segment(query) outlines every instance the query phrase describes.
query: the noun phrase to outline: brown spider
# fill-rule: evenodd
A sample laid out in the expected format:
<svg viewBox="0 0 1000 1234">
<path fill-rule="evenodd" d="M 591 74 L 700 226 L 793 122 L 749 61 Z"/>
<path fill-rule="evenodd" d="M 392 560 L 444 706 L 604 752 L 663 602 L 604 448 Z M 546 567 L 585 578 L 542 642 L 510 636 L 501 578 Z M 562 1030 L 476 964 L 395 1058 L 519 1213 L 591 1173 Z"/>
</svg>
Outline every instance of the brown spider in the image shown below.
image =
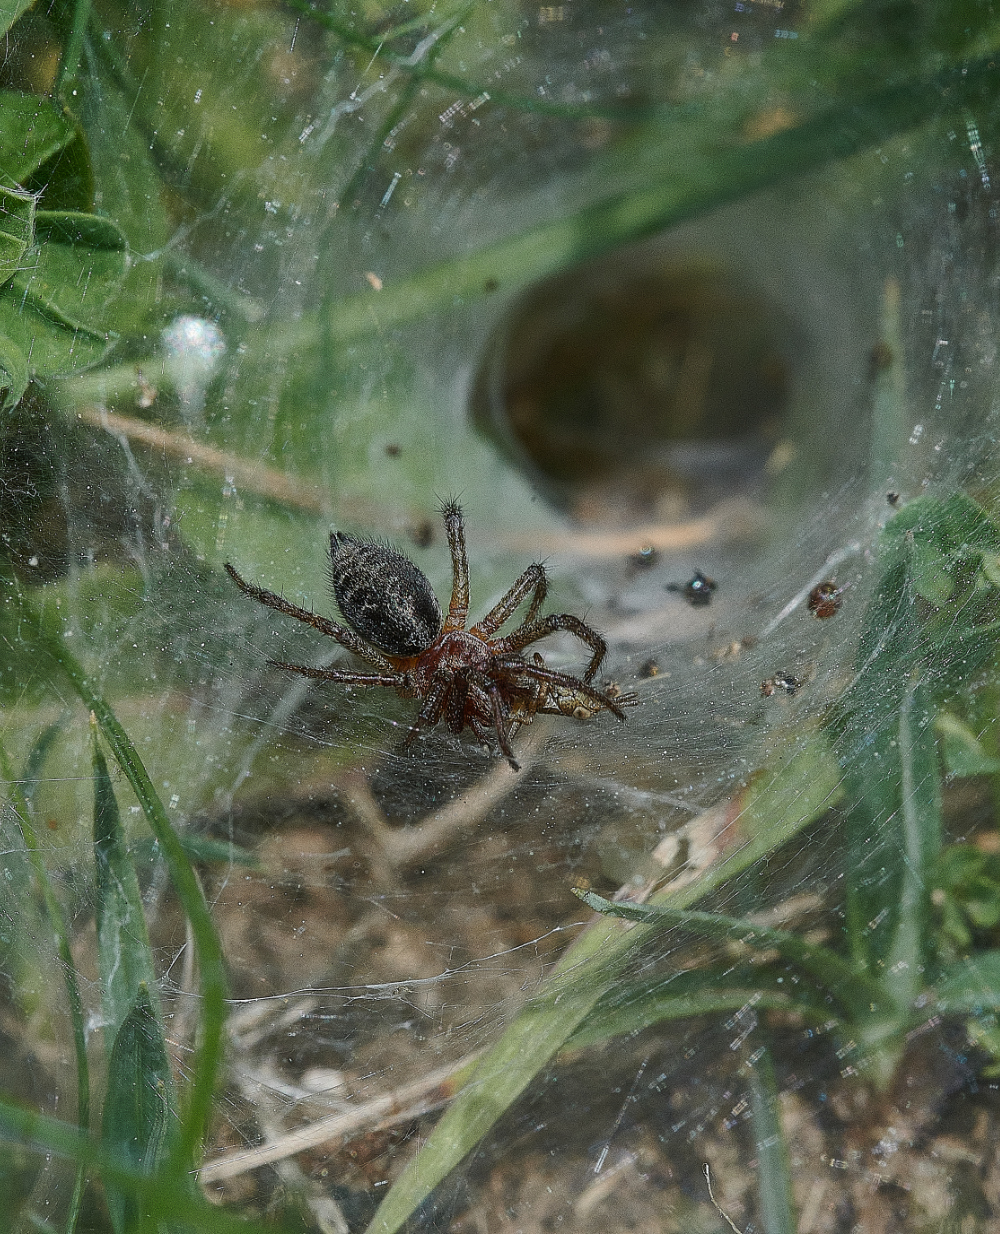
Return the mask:
<svg viewBox="0 0 1000 1234">
<path fill-rule="evenodd" d="M 404 745 L 443 719 L 455 735 L 467 726 L 488 746 L 493 737 L 512 768 L 519 769 L 510 745 L 513 734 L 537 713 L 558 714 L 584 720 L 606 709 L 622 722 L 626 717 L 621 705 L 633 702 L 632 696 L 612 697 L 591 683 L 607 652 L 604 638 L 578 618 L 566 613 L 537 617 L 549 586 L 542 564 L 530 565 L 491 611 L 468 631 L 469 577 L 461 507 L 451 501 L 441 509 L 452 559 L 453 587 L 446 618 L 427 578 L 411 560 L 385 544 L 333 532 L 330 541 L 333 592 L 347 625 L 338 624 L 245 581 L 228 562 L 224 567 L 239 587 L 257 602 L 300 620 L 332 638 L 375 669 L 374 673 L 312 667 L 273 661 L 276 666 L 317 680 L 394 688 L 401 697 L 421 699 L 421 707 Z M 582 678 L 550 670 L 537 652 L 528 660 L 520 654 L 523 649 L 556 631 L 568 631 L 593 651 Z M 530 601 L 522 623 L 504 638 L 495 635 L 528 596 Z"/>
</svg>

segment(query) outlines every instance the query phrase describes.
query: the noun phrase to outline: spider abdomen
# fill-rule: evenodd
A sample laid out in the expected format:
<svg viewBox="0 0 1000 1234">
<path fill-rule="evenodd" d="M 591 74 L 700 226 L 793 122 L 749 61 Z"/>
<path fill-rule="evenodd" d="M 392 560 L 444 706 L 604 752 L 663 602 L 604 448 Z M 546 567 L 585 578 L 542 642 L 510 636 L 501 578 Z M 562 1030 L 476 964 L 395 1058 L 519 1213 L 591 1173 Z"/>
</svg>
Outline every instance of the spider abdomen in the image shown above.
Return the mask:
<svg viewBox="0 0 1000 1234">
<path fill-rule="evenodd" d="M 330 539 L 331 577 L 335 598 L 346 621 L 361 636 L 390 656 L 415 656 L 426 650 L 438 636 L 442 627 L 442 613 L 436 596 L 427 578 L 412 561 L 387 545 L 373 540 L 359 540 L 340 532 L 333 532 Z"/>
</svg>

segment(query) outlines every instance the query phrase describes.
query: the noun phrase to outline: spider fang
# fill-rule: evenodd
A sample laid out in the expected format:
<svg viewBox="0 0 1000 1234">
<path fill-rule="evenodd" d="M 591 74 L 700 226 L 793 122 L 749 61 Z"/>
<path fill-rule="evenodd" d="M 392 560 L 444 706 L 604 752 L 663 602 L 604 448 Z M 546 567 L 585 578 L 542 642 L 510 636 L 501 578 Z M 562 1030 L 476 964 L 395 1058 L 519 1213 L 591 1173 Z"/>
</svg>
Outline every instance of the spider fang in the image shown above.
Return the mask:
<svg viewBox="0 0 1000 1234">
<path fill-rule="evenodd" d="M 494 743 L 516 771 L 519 767 L 510 744 L 515 732 L 537 714 L 554 714 L 585 721 L 605 709 L 624 722 L 623 706 L 633 704 L 634 697 L 600 690 L 592 684 L 608 649 L 601 635 L 572 614 L 539 615 L 549 585 L 542 565 L 529 566 L 487 615 L 468 629 L 469 575 L 461 507 L 451 501 L 441 510 L 452 560 L 452 590 L 447 614 L 443 613 L 428 579 L 412 561 L 384 542 L 333 532 L 330 539 L 331 582 L 345 626 L 309 611 L 243 579 L 229 562 L 224 565 L 232 580 L 255 601 L 298 620 L 331 637 L 376 671 L 325 669 L 273 661 L 279 668 L 311 678 L 345 684 L 393 688 L 401 697 L 420 700 L 420 707 L 404 745 L 409 745 L 419 733 L 443 721 L 455 735 L 468 728 L 486 745 Z M 582 678 L 548 669 L 537 651 L 528 659 L 521 652 L 558 630 L 571 634 L 592 652 Z M 521 623 L 505 636 L 498 633 L 527 600 L 527 608 Z"/>
</svg>

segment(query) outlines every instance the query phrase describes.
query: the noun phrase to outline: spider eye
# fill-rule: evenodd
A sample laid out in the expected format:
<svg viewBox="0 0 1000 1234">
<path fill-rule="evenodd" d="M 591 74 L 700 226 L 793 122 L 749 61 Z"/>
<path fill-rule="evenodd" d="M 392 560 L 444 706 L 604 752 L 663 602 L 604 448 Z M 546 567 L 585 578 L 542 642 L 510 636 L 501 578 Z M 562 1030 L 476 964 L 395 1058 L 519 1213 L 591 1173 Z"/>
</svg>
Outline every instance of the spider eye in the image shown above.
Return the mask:
<svg viewBox="0 0 1000 1234">
<path fill-rule="evenodd" d="M 412 561 L 387 545 L 374 541 L 362 541 L 335 531 L 330 540 L 332 586 L 338 605 L 346 621 L 358 634 L 388 655 L 411 656 L 424 651 L 441 632 L 442 614 L 437 598 L 427 578 Z"/>
</svg>

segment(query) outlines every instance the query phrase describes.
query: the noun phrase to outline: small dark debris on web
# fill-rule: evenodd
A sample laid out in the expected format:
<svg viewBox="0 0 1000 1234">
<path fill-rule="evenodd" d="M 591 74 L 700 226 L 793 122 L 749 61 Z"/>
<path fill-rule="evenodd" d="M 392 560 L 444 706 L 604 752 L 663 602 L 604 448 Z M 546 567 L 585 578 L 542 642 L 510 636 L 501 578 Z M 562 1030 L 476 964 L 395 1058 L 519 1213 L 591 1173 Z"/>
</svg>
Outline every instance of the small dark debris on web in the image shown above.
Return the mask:
<svg viewBox="0 0 1000 1234">
<path fill-rule="evenodd" d="M 770 697 L 781 692 L 793 697 L 802 686 L 802 682 L 790 673 L 780 671 L 761 683 L 761 696 Z"/>
<path fill-rule="evenodd" d="M 831 580 L 826 580 L 813 587 L 809 594 L 807 605 L 809 612 L 819 620 L 826 620 L 834 616 L 841 608 L 844 589 Z"/>
<path fill-rule="evenodd" d="M 703 607 L 711 603 L 712 595 L 717 588 L 717 582 L 700 571 L 696 570 L 692 577 L 684 584 L 671 583 L 666 585 L 666 590 L 682 594 L 685 600 L 693 607 Z"/>
</svg>

